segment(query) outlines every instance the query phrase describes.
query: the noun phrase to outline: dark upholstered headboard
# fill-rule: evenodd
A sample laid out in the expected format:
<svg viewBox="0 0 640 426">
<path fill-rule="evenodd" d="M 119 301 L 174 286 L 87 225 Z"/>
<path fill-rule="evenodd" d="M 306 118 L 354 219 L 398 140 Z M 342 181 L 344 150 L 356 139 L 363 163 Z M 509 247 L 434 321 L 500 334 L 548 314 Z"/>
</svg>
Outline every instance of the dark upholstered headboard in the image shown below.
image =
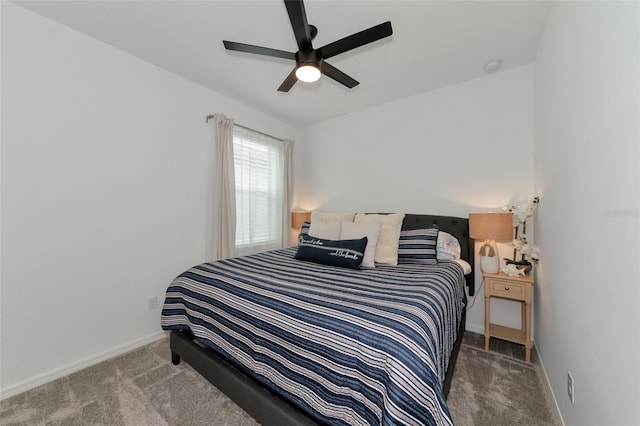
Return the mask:
<svg viewBox="0 0 640 426">
<path fill-rule="evenodd" d="M 474 241 L 469 238 L 469 223 L 468 218 L 463 218 L 444 216 L 425 215 L 415 214 L 406 214 L 403 222 L 402 229 L 407 230 L 425 228 L 437 223 L 440 230 L 449 233 L 458 239 L 461 247 L 461 258 L 467 261 L 474 268 Z M 470 297 L 475 294 L 475 289 L 474 270 L 471 273 L 465 276 Z"/>
</svg>

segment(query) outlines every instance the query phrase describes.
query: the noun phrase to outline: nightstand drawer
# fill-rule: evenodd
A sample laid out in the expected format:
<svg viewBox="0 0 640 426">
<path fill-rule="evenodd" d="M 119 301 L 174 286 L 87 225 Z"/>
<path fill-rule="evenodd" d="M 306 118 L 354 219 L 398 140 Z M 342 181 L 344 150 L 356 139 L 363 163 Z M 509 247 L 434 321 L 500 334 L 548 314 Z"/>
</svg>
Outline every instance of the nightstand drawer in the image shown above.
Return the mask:
<svg viewBox="0 0 640 426">
<path fill-rule="evenodd" d="M 520 300 L 524 300 L 526 295 L 526 286 L 529 284 L 515 282 L 508 280 L 493 279 L 489 281 L 490 290 L 490 294 L 493 296 L 517 299 Z"/>
</svg>

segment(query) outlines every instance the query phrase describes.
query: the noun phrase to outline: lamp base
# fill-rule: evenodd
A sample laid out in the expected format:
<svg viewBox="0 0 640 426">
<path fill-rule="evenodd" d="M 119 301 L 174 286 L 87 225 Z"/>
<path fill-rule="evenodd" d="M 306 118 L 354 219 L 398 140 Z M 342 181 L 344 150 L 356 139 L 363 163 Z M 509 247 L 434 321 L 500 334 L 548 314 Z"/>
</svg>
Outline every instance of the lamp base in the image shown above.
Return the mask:
<svg viewBox="0 0 640 426">
<path fill-rule="evenodd" d="M 480 268 L 483 273 L 487 273 L 496 274 L 499 272 L 500 262 L 498 256 L 480 256 Z"/>
</svg>

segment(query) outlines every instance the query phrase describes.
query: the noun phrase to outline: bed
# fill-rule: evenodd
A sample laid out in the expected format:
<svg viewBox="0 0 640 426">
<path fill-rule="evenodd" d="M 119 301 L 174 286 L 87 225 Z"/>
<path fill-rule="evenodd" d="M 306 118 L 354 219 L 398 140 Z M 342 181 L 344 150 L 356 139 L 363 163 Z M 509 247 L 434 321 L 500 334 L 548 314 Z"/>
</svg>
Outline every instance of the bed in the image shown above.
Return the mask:
<svg viewBox="0 0 640 426">
<path fill-rule="evenodd" d="M 162 315 L 162 328 L 170 331 L 170 346 L 174 365 L 184 360 L 263 425 L 337 424 L 453 424 L 445 401 L 465 325 L 466 285 L 469 296 L 475 293 L 473 273 L 465 275 L 456 262 L 441 262 L 436 265 L 407 264 L 354 271 L 294 259 L 295 247 L 194 266 L 177 277 L 168 288 Z M 462 259 L 473 265 L 473 246 L 468 236 L 468 220 L 454 217 L 406 214 L 402 226 L 403 230 L 420 229 L 435 225 L 459 239 Z"/>
</svg>

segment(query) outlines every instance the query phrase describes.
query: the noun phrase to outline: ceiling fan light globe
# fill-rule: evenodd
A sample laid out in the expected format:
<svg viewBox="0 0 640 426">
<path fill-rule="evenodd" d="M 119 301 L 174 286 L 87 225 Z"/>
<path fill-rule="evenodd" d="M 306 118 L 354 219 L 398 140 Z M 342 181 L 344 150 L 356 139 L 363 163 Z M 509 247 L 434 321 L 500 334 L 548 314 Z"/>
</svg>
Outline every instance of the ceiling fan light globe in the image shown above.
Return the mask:
<svg viewBox="0 0 640 426">
<path fill-rule="evenodd" d="M 295 74 L 298 80 L 305 82 L 314 82 L 320 79 L 321 73 L 319 69 L 315 66 L 311 65 L 300 65 L 297 69 Z"/>
</svg>

